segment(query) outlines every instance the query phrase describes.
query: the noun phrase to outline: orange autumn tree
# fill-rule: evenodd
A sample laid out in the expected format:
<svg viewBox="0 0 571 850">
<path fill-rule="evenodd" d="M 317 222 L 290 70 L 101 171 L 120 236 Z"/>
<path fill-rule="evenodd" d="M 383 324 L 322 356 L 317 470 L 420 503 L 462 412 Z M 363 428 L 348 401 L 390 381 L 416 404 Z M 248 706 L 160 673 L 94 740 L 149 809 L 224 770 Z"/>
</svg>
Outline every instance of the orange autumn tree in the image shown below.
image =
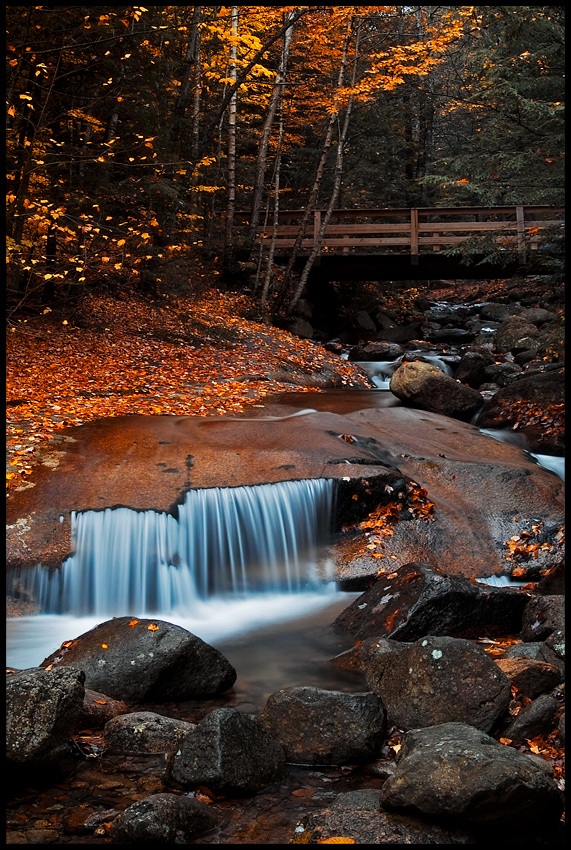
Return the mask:
<svg viewBox="0 0 571 850">
<path fill-rule="evenodd" d="M 246 234 L 233 219 L 235 209 L 278 211 L 280 206 L 329 204 L 340 190 L 345 192 L 342 133 L 346 123 L 345 142 L 350 146 L 353 121 L 377 107 L 381 98 L 413 78 L 430 72 L 454 38 L 465 7 L 456 7 L 426 22 L 420 7 L 234 7 L 212 6 L 16 7 L 7 7 L 7 219 L 8 301 L 11 312 L 36 303 L 51 305 L 79 298 L 100 287 L 127 294 L 135 289 L 162 295 L 188 284 L 188 267 L 205 249 L 212 258 L 224 256 L 228 280 L 233 281 Z M 292 297 L 289 283 L 278 287 L 268 268 L 265 298 Z"/>
</svg>

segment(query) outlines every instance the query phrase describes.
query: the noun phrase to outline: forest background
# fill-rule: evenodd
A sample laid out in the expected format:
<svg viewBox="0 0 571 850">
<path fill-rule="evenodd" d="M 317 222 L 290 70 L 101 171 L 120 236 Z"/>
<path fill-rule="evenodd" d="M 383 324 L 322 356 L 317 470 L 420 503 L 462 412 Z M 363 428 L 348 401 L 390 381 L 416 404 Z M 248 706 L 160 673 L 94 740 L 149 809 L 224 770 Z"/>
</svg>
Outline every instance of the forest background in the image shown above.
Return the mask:
<svg viewBox="0 0 571 850">
<path fill-rule="evenodd" d="M 49 438 L 54 428 L 124 412 L 222 412 L 238 408 L 247 398 L 235 389 L 231 400 L 214 386 L 212 402 L 196 391 L 190 401 L 188 386 L 212 381 L 211 328 L 232 343 L 231 357 L 216 359 L 219 380 L 227 382 L 256 368 L 264 337 L 242 355 L 238 347 L 243 319 L 272 323 L 293 310 L 301 293 L 291 268 L 274 264 L 271 247 L 262 256 L 254 237 L 260 224 L 272 227 L 280 210 L 475 205 L 564 204 L 564 6 L 7 6 L 7 253 L 9 484 L 16 486 L 28 472 L 36 443 Z M 556 273 L 560 259 L 560 244 L 549 233 L 544 237 Z M 299 357 L 308 371 L 322 356 L 300 344 Z M 181 345 L 194 358 L 182 367 Z M 274 335 L 274 351 L 284 341 Z M 119 337 L 131 329 L 130 342 Z"/>
</svg>

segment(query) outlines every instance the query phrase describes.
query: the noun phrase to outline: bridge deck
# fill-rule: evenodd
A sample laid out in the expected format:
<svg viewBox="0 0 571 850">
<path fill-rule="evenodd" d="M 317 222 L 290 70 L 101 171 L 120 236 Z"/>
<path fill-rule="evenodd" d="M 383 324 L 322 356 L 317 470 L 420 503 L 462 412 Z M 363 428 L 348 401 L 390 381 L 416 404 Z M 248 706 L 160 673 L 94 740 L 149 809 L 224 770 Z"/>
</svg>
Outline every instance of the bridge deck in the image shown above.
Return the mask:
<svg viewBox="0 0 571 850">
<path fill-rule="evenodd" d="M 519 263 L 526 263 L 528 251 L 537 248 L 540 242 L 540 232 L 546 228 L 563 224 L 564 207 L 516 205 L 518 206 L 391 209 L 340 209 L 334 211 L 321 239 L 320 256 L 325 257 L 330 253 L 355 254 L 366 254 L 408 255 L 410 265 L 418 265 L 420 256 L 434 254 L 470 239 L 488 237 L 500 248 L 517 254 Z M 303 217 L 303 210 L 280 211 L 277 227 L 264 226 L 259 229 L 259 238 L 266 243 L 275 237 L 275 254 L 284 254 L 295 245 Z M 316 209 L 307 224 L 300 249 L 306 253 L 314 248 L 322 227 L 324 212 Z"/>
</svg>

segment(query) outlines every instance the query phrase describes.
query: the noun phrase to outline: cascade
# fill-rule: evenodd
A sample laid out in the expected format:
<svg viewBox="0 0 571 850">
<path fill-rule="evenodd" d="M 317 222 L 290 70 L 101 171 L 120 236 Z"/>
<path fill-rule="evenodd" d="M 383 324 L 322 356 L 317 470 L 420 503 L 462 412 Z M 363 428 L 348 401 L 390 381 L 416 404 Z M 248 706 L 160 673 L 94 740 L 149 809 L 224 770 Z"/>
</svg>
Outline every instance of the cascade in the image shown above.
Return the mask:
<svg viewBox="0 0 571 850">
<path fill-rule="evenodd" d="M 168 614 L 176 610 L 187 613 L 205 600 L 255 596 L 261 594 L 300 593 L 319 590 L 324 584 L 317 575 L 316 556 L 318 547 L 327 542 L 334 500 L 334 480 L 316 479 L 275 483 L 252 487 L 220 488 L 189 491 L 178 509 L 178 516 L 150 511 L 136 511 L 123 507 L 72 514 L 72 536 L 73 552 L 59 570 L 48 571 L 40 565 L 10 576 L 10 582 L 24 586 L 44 614 L 96 615 L 102 618 L 127 614 Z"/>
</svg>

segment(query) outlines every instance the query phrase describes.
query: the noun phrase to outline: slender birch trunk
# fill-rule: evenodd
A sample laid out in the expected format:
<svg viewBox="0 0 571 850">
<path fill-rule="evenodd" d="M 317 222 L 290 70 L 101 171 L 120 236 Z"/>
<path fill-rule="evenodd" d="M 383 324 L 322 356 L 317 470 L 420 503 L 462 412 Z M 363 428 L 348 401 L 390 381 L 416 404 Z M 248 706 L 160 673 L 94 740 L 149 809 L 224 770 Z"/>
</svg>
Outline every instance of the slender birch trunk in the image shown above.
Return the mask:
<svg viewBox="0 0 571 850">
<path fill-rule="evenodd" d="M 334 178 L 334 184 L 326 212 L 322 219 L 321 225 L 312 250 L 305 264 L 300 280 L 288 305 L 287 311 L 290 315 L 303 291 L 316 258 L 320 253 L 325 233 L 339 196 L 343 172 L 344 148 L 347 137 L 352 109 L 353 95 L 351 94 L 348 101 L 344 117 L 343 126 L 339 133 Z M 349 41 L 351 36 L 351 25 L 350 23 L 344 46 L 339 88 L 341 87 L 346 66 Z M 359 21 L 356 38 L 354 63 L 351 84 L 352 89 L 355 83 L 360 36 L 360 19 Z"/>
<path fill-rule="evenodd" d="M 279 67 L 276 76 L 273 90 L 270 99 L 259 146 L 256 168 L 256 173 L 249 228 L 244 247 L 250 254 L 254 245 L 257 233 L 261 210 L 268 148 L 277 109 L 285 82 L 290 45 L 293 32 L 293 26 L 289 26 L 284 33 L 284 40 Z M 285 23 L 287 25 L 293 16 L 291 12 L 286 16 Z"/>
<path fill-rule="evenodd" d="M 233 234 L 236 188 L 236 118 L 237 112 L 236 93 L 235 91 L 228 105 L 228 191 L 226 217 L 224 264 L 225 271 L 229 271 L 234 251 Z M 230 50 L 229 71 L 229 78 L 235 83 L 237 76 L 237 47 L 239 7 L 233 6 L 231 10 L 231 26 L 232 42 Z"/>
<path fill-rule="evenodd" d="M 279 129 L 275 170 L 274 193 L 274 204 L 273 227 L 262 293 L 260 303 L 262 310 L 265 311 L 268 297 L 269 289 L 273 267 L 273 263 L 279 218 L 279 198 L 281 163 L 281 155 L 284 125 L 283 116 L 283 107 L 284 93 L 282 87 L 280 99 L 280 108 Z"/>
</svg>

